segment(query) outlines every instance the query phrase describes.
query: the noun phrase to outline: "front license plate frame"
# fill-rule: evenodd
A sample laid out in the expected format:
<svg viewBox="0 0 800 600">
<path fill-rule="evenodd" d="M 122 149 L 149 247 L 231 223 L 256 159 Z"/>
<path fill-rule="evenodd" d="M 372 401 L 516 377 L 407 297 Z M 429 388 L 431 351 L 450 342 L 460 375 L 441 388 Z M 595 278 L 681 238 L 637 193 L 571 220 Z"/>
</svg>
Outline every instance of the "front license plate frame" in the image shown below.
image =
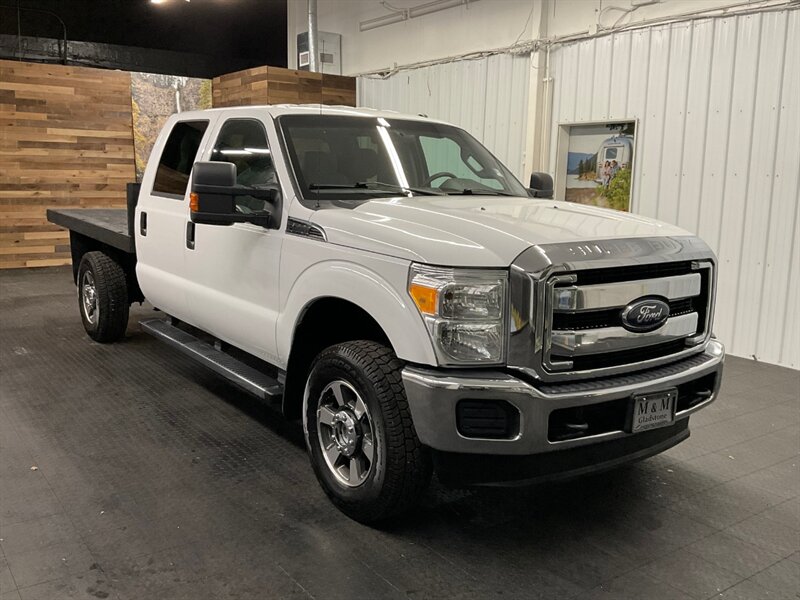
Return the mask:
<svg viewBox="0 0 800 600">
<path fill-rule="evenodd" d="M 675 422 L 678 393 L 677 387 L 643 394 L 638 394 L 631 397 L 627 422 L 627 431 L 631 433 L 637 433 L 671 425 Z"/>
</svg>

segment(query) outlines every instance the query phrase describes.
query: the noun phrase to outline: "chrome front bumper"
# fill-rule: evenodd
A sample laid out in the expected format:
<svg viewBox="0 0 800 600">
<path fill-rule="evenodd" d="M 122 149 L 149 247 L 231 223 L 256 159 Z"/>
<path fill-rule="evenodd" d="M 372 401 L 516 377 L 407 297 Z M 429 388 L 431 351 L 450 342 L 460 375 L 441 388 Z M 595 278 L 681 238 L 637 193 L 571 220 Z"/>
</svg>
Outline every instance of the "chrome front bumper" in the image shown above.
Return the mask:
<svg viewBox="0 0 800 600">
<path fill-rule="evenodd" d="M 724 357 L 724 346 L 712 338 L 703 352 L 677 362 L 645 371 L 588 381 L 533 384 L 503 372 L 446 371 L 407 366 L 402 373 L 409 405 L 418 437 L 423 444 L 443 452 L 492 455 L 529 455 L 575 448 L 623 438 L 644 435 L 618 430 L 562 441 L 549 441 L 548 434 L 550 413 L 555 410 L 585 406 L 678 387 L 715 373 L 714 389 L 710 397 L 676 413 L 676 423 L 713 402 L 718 393 Z M 520 414 L 519 433 L 511 439 L 485 439 L 465 437 L 457 429 L 456 406 L 460 400 L 503 400 L 516 407 Z"/>
</svg>

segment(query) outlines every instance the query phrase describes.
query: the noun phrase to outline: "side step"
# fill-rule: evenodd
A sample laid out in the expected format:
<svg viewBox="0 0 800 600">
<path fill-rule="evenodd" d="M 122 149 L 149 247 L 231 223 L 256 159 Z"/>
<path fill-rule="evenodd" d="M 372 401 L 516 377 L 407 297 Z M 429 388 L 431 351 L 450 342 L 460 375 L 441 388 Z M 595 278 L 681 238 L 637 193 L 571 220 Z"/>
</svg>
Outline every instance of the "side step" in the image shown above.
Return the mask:
<svg viewBox="0 0 800 600">
<path fill-rule="evenodd" d="M 182 353 L 220 375 L 244 390 L 264 400 L 273 401 L 281 398 L 283 393 L 283 386 L 275 379 L 215 348 L 210 344 L 177 327 L 173 326 L 169 321 L 161 319 L 149 319 L 140 321 L 140 325 L 145 332 L 170 345 Z"/>
</svg>

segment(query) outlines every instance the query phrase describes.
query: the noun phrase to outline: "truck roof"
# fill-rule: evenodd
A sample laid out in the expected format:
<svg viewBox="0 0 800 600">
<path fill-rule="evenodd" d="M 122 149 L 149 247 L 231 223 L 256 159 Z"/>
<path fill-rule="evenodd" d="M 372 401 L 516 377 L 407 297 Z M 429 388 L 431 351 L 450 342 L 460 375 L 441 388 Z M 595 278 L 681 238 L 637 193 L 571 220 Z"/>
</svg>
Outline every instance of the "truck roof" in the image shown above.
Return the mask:
<svg viewBox="0 0 800 600">
<path fill-rule="evenodd" d="M 283 115 L 307 115 L 312 114 L 335 115 L 375 118 L 381 117 L 389 119 L 426 120 L 425 121 L 447 124 L 446 122 L 430 118 L 425 115 L 413 115 L 387 110 L 378 110 L 370 108 L 359 108 L 347 106 L 312 104 L 276 104 L 274 105 L 253 105 L 234 107 L 224 107 L 208 109 L 197 111 L 186 111 L 175 115 L 180 121 L 189 118 L 198 118 L 210 112 L 218 112 L 233 113 L 243 111 L 251 111 L 255 109 L 262 109 L 274 118 Z"/>
</svg>

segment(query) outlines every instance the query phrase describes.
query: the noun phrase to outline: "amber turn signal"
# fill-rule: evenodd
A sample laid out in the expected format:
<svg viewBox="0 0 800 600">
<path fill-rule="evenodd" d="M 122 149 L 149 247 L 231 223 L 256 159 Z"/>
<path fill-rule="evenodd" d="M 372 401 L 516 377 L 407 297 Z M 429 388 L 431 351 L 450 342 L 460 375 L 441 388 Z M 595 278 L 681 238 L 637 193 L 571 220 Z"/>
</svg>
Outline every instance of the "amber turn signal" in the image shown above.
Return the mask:
<svg viewBox="0 0 800 600">
<path fill-rule="evenodd" d="M 436 313 L 438 294 L 438 290 L 434 288 L 426 287 L 416 283 L 411 283 L 409 290 L 410 294 L 421 313 L 426 314 L 433 315 Z"/>
<path fill-rule="evenodd" d="M 199 195 L 194 192 L 190 192 L 190 210 L 193 212 L 199 212 Z"/>
</svg>

